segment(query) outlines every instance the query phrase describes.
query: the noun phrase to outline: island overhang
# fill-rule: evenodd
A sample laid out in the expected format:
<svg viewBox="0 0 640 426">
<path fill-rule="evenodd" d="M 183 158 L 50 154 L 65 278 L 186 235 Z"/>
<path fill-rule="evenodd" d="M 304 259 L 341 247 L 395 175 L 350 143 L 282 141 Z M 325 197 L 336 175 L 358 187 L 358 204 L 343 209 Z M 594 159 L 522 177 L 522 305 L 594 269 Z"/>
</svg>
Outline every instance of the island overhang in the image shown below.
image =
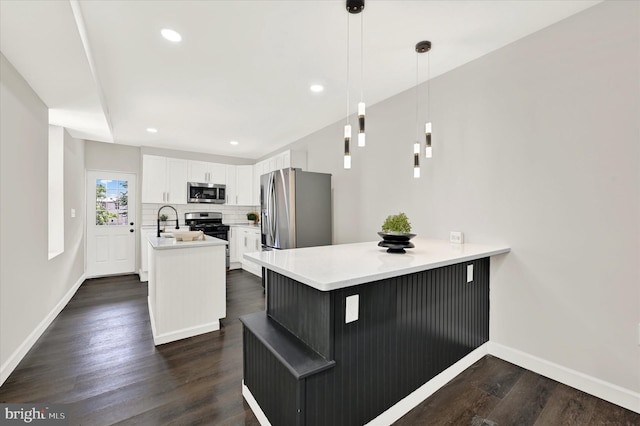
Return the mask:
<svg viewBox="0 0 640 426">
<path fill-rule="evenodd" d="M 377 247 L 377 241 L 283 250 L 276 250 L 248 253 L 244 255 L 245 259 L 252 261 L 264 267 L 321 291 L 330 291 L 399 276 L 510 252 L 509 246 L 498 244 L 453 244 L 447 241 L 423 238 L 413 238 L 415 248 L 407 250 L 404 254 L 387 253 L 385 248 Z"/>
</svg>

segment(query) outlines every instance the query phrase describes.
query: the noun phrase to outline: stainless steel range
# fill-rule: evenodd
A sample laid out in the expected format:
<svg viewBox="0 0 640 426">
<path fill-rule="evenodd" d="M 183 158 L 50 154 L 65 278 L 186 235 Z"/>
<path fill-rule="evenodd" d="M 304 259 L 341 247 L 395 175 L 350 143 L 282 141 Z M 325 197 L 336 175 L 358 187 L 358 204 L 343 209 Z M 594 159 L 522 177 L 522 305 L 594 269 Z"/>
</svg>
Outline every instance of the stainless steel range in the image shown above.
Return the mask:
<svg viewBox="0 0 640 426">
<path fill-rule="evenodd" d="M 230 227 L 222 223 L 222 212 L 193 212 L 191 213 L 185 213 L 185 222 L 191 231 L 203 231 L 205 235 L 211 236 L 217 238 L 228 241 L 228 234 Z M 228 270 L 230 266 L 229 247 L 227 244 L 226 249 L 226 267 Z"/>
</svg>

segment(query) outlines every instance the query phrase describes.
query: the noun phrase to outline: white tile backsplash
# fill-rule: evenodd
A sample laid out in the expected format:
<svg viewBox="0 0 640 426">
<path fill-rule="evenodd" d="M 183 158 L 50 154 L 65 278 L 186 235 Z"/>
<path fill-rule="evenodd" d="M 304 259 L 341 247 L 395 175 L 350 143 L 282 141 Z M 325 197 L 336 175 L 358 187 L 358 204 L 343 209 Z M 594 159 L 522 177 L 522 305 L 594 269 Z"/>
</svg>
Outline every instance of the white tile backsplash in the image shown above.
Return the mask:
<svg viewBox="0 0 640 426">
<path fill-rule="evenodd" d="M 221 212 L 223 215 L 223 223 L 227 224 L 248 223 L 246 214 L 250 212 L 258 212 L 260 206 L 235 206 L 219 205 L 187 204 L 185 205 L 172 205 L 178 212 L 180 226 L 184 225 L 185 218 L 185 213 L 190 212 L 210 211 L 215 212 Z M 142 203 L 142 226 L 155 226 L 156 224 L 158 209 L 165 204 L 156 204 Z M 174 212 L 170 209 L 164 209 L 162 213 L 168 215 L 170 223 L 174 220 Z"/>
</svg>

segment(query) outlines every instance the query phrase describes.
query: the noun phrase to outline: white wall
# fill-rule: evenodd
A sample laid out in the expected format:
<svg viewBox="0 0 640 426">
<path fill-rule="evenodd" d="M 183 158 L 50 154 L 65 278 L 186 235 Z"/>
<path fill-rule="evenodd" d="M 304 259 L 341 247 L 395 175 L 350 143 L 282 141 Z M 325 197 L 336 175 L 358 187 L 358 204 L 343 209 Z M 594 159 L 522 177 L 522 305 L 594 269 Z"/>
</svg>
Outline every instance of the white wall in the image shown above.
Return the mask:
<svg viewBox="0 0 640 426">
<path fill-rule="evenodd" d="M 640 318 L 640 131 L 639 2 L 605 2 L 441 76 L 431 81 L 434 159 L 422 159 L 422 179 L 412 179 L 412 144 L 415 137 L 415 104 L 413 89 L 367 108 L 367 148 L 352 148 L 352 170 L 342 170 L 342 121 L 319 131 L 291 145 L 308 150 L 309 170 L 333 173 L 334 195 L 334 242 L 376 241 L 376 233 L 386 215 L 406 211 L 419 235 L 446 240 L 450 230 L 462 230 L 468 242 L 507 242 L 513 251 L 493 266 L 490 340 L 634 392 L 640 392 L 640 351 L 638 329 Z M 438 41 L 433 39 L 432 61 L 437 61 Z"/>
<path fill-rule="evenodd" d="M 82 282 L 84 275 L 83 211 L 84 207 L 84 142 L 71 138 L 65 131 L 64 146 L 64 198 L 65 208 L 64 253 L 48 261 L 47 168 L 48 136 L 49 128 L 47 108 L 4 56 L 0 55 L 0 177 L 0 384 L 10 372 Z M 70 208 L 76 208 L 76 218 L 70 218 Z"/>
</svg>

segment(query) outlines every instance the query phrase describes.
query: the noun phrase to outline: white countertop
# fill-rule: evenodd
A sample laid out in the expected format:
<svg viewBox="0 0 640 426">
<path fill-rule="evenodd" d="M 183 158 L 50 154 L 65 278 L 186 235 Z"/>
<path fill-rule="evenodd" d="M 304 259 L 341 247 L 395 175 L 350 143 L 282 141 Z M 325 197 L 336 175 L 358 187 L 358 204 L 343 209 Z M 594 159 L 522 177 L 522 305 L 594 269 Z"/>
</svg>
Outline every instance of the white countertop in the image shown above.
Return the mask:
<svg viewBox="0 0 640 426">
<path fill-rule="evenodd" d="M 228 223 L 226 224 L 232 227 L 241 227 L 255 229 L 261 229 L 261 227 L 259 223 L 258 224 L 248 223 Z"/>
<path fill-rule="evenodd" d="M 205 235 L 205 240 L 187 241 L 178 241 L 174 238 L 158 237 L 155 234 L 146 236 L 154 249 L 174 249 L 198 247 L 217 246 L 223 246 L 228 244 L 228 241 Z"/>
<path fill-rule="evenodd" d="M 377 246 L 378 241 L 283 250 L 276 250 L 248 253 L 244 254 L 244 258 L 276 272 L 308 285 L 321 291 L 328 291 L 454 264 L 509 252 L 510 248 L 504 245 L 452 244 L 447 241 L 422 238 L 413 238 L 415 248 L 407 249 L 405 254 L 386 253 L 386 248 Z"/>
</svg>

